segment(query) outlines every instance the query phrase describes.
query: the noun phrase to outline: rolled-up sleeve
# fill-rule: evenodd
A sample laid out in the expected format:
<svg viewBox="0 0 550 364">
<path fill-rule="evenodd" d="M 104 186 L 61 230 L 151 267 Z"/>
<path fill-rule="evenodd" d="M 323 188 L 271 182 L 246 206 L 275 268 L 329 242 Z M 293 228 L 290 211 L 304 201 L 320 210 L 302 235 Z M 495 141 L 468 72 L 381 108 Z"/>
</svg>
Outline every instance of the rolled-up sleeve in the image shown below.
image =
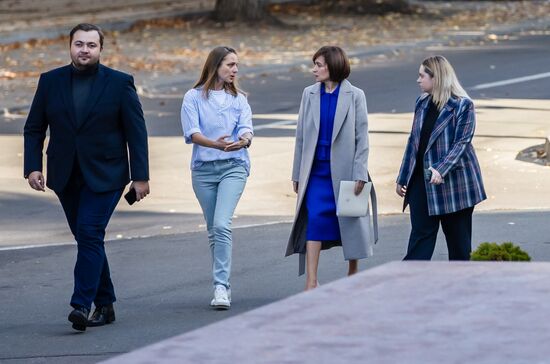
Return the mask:
<svg viewBox="0 0 550 364">
<path fill-rule="evenodd" d="M 192 140 L 191 138 L 193 134 L 201 132 L 200 127 L 198 105 L 196 98 L 199 96 L 197 91 L 195 89 L 191 89 L 184 95 L 181 111 L 181 122 L 184 136 L 186 144 L 191 144 Z"/>
<path fill-rule="evenodd" d="M 237 124 L 237 134 L 240 138 L 243 134 L 249 133 L 253 134 L 252 115 L 251 108 L 245 96 L 241 94 L 239 95 L 240 101 L 239 103 L 241 108 L 241 112 Z"/>
</svg>

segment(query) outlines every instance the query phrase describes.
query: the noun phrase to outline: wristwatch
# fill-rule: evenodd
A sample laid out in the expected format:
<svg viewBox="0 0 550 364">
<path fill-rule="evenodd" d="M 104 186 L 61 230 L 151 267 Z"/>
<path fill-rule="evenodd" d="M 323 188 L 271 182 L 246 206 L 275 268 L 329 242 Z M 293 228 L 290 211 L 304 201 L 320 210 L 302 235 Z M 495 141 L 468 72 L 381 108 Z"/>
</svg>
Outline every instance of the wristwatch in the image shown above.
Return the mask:
<svg viewBox="0 0 550 364">
<path fill-rule="evenodd" d="M 245 148 L 249 148 L 251 144 L 252 138 L 244 138 L 247 139 L 247 144 L 243 147 Z"/>
</svg>

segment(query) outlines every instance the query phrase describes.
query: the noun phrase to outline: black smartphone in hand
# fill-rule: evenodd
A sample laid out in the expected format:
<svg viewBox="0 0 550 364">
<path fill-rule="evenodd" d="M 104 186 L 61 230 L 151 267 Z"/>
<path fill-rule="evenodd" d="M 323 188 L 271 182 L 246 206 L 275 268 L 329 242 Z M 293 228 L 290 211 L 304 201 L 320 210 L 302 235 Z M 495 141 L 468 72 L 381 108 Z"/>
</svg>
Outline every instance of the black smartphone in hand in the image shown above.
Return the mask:
<svg viewBox="0 0 550 364">
<path fill-rule="evenodd" d="M 430 180 L 431 182 L 432 175 L 432 171 L 429 169 L 425 169 L 424 172 L 424 176 L 425 180 L 429 182 Z"/>
<path fill-rule="evenodd" d="M 124 196 L 124 197 L 128 203 L 130 205 L 134 204 L 137 200 L 136 192 L 134 188 L 131 188 Z"/>
</svg>

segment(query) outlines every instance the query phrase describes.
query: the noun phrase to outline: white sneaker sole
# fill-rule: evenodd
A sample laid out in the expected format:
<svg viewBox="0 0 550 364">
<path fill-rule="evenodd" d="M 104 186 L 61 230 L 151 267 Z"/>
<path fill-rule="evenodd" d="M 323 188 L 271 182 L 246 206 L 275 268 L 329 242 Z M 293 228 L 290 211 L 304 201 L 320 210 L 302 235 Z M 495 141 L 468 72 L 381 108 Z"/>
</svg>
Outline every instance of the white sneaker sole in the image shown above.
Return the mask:
<svg viewBox="0 0 550 364">
<path fill-rule="evenodd" d="M 230 307 L 230 303 L 224 302 L 216 302 L 212 301 L 210 304 L 211 307 L 218 310 L 228 310 Z"/>
</svg>

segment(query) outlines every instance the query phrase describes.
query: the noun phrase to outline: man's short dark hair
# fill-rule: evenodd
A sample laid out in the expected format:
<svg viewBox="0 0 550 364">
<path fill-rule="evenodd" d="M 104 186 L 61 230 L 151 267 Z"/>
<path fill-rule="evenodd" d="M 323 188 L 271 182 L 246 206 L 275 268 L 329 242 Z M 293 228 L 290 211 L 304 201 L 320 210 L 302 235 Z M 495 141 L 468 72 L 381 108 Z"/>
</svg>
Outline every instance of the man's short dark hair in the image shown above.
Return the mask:
<svg viewBox="0 0 550 364">
<path fill-rule="evenodd" d="M 351 72 L 350 63 L 348 58 L 344 51 L 340 47 L 334 46 L 323 46 L 313 55 L 312 59 L 313 63 L 318 57 L 323 56 L 327 65 L 329 73 L 330 80 L 334 82 L 340 82 L 347 78 Z"/>
<path fill-rule="evenodd" d="M 72 44 L 73 37 L 76 32 L 80 30 L 87 32 L 92 31 L 97 31 L 99 35 L 100 41 L 100 47 L 103 48 L 104 35 L 100 27 L 97 26 L 93 24 L 86 23 L 82 23 L 77 25 L 70 31 L 70 44 Z"/>
</svg>

